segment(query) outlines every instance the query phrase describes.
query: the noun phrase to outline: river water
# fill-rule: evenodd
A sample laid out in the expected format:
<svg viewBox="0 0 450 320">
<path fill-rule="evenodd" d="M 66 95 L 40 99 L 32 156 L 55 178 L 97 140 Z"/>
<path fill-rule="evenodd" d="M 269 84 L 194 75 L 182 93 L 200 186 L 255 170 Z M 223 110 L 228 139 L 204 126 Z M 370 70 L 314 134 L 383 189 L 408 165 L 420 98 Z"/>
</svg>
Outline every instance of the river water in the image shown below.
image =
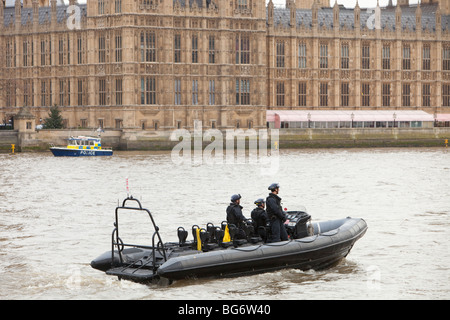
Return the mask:
<svg viewBox="0 0 450 320">
<path fill-rule="evenodd" d="M 277 170 L 265 175 L 259 163 L 225 163 L 219 164 L 195 163 L 175 164 L 169 152 L 116 152 L 113 157 L 75 158 L 55 158 L 49 153 L 25 153 L 13 155 L 0 154 L 0 299 L 258 299 L 450 299 L 450 152 L 446 148 L 424 149 L 348 149 L 280 150 Z M 369 228 L 365 236 L 357 242 L 346 259 L 336 266 L 324 271 L 301 271 L 292 269 L 230 279 L 182 280 L 169 285 L 145 285 L 119 280 L 89 267 L 90 261 L 110 249 L 115 207 L 129 192 L 153 212 L 164 241 L 177 241 L 176 230 L 179 225 L 189 229 L 194 224 L 219 223 L 225 219 L 225 209 L 232 194 L 241 193 L 244 216 L 250 217 L 254 199 L 268 195 L 267 185 L 278 181 L 284 208 L 293 210 L 301 205 L 305 206 L 315 221 L 344 218 L 348 216 L 365 218 Z M 146 238 L 148 223 L 140 216 L 127 216 L 122 228 L 129 227 L 129 233 L 121 234 L 123 241 L 134 243 L 133 234 Z"/>
</svg>

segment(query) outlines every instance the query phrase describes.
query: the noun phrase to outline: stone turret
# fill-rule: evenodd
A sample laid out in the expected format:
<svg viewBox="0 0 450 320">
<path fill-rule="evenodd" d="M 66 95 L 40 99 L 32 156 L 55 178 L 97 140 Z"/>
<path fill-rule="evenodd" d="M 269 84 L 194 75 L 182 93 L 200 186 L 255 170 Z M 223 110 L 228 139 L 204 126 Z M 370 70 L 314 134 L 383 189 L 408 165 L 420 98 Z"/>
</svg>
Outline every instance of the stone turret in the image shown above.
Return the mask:
<svg viewBox="0 0 450 320">
<path fill-rule="evenodd" d="M 374 27 L 376 30 L 380 30 L 381 28 L 381 9 L 379 4 L 379 0 L 377 0 L 377 6 L 375 8 L 375 14 Z"/>
<path fill-rule="evenodd" d="M 289 6 L 290 10 L 290 27 L 293 28 L 296 26 L 296 12 L 295 1 L 291 0 L 290 0 L 291 2 Z"/>
<path fill-rule="evenodd" d="M 312 13 L 312 23 L 313 27 L 317 27 L 318 25 L 318 5 L 317 0 L 315 0 L 312 5 L 312 9 L 311 7 Z"/>
<path fill-rule="evenodd" d="M 32 8 L 34 0 L 24 0 L 22 1 L 23 5 L 23 8 Z M 48 7 L 49 5 L 49 0 L 38 0 L 38 7 Z"/>
<path fill-rule="evenodd" d="M 56 25 L 57 19 L 57 4 L 57 0 L 51 0 L 51 23 L 52 25 Z"/>
<path fill-rule="evenodd" d="M 311 9 L 311 8 L 315 1 L 317 4 L 318 8 L 326 7 L 330 7 L 330 0 L 296 0 L 295 3 L 295 5 L 297 9 Z"/>
<path fill-rule="evenodd" d="M 439 5 L 436 11 L 435 15 L 436 31 L 439 36 L 442 30 L 442 24 L 441 19 L 442 11 L 440 5 Z"/>
<path fill-rule="evenodd" d="M 356 3 L 354 10 L 354 27 L 356 30 L 360 30 L 360 8 L 357 0 Z"/>
<path fill-rule="evenodd" d="M 337 2 L 337 0 L 335 0 L 335 3 L 333 9 L 333 27 L 335 30 L 339 30 L 339 15 L 340 11 L 339 6 Z"/>
<path fill-rule="evenodd" d="M 268 24 L 269 26 L 273 26 L 274 18 L 274 5 L 272 1 L 273 0 L 270 0 L 268 4 Z"/>
<path fill-rule="evenodd" d="M 3 2 L 0 5 L 0 29 L 2 29 L 4 25 L 4 14 L 5 0 L 0 0 Z"/>
<path fill-rule="evenodd" d="M 441 14 L 448 15 L 450 15 L 450 0 L 438 0 L 441 12 Z"/>
<path fill-rule="evenodd" d="M 15 19 L 14 24 L 15 22 L 15 28 L 16 30 L 20 29 L 21 25 L 21 17 L 22 7 L 21 2 L 20 0 L 16 0 L 15 3 Z"/>
<path fill-rule="evenodd" d="M 421 24 L 422 12 L 420 4 L 420 2 L 418 2 L 415 14 L 416 16 L 416 30 L 420 31 L 421 29 Z"/>
<path fill-rule="evenodd" d="M 290 7 L 295 6 L 295 0 L 286 0 L 285 7 L 288 8 L 292 8 Z M 297 0 L 299 1 L 301 0 Z"/>
<path fill-rule="evenodd" d="M 18 113 L 14 116 L 14 125 L 16 129 L 20 132 L 31 132 L 35 131 L 35 117 L 30 111 L 28 107 L 22 107 Z"/>
<path fill-rule="evenodd" d="M 32 4 L 33 18 L 33 23 L 34 25 L 38 25 L 39 23 L 39 5 L 38 0 L 32 0 Z"/>
<path fill-rule="evenodd" d="M 399 1 L 397 3 L 395 11 L 395 25 L 396 31 L 401 31 L 402 21 L 401 23 L 402 17 L 402 12 Z"/>
<path fill-rule="evenodd" d="M 30 146 L 34 146 L 36 142 L 36 134 L 35 117 L 30 111 L 28 107 L 22 107 L 18 113 L 14 117 L 14 126 L 18 131 L 18 147 L 20 148 Z"/>
</svg>

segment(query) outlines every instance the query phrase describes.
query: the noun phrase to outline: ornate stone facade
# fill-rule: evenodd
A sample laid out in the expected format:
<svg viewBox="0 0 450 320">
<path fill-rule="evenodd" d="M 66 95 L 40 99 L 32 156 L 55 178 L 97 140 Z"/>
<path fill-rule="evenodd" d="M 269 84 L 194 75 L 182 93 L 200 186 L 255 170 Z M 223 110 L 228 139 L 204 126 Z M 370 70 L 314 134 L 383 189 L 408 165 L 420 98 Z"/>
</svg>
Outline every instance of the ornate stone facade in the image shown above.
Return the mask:
<svg viewBox="0 0 450 320">
<path fill-rule="evenodd" d="M 425 4 L 409 6 L 409 0 L 399 1 L 397 6 L 390 5 L 384 8 L 360 9 L 357 2 L 355 9 L 346 9 L 336 3 L 330 8 L 320 8 L 318 2 L 313 3 L 311 10 L 303 10 L 291 0 L 287 1 L 286 9 L 276 9 L 269 1 L 268 10 L 268 58 L 269 108 L 320 109 L 421 109 L 431 113 L 450 112 L 450 86 L 448 74 L 450 66 L 450 48 L 448 27 L 449 13 L 447 0 L 441 1 L 440 5 L 448 9 L 441 10 L 438 1 L 429 1 Z"/>
<path fill-rule="evenodd" d="M 450 39 L 448 31 L 448 0 L 441 0 L 441 5 L 429 0 L 421 5 L 388 7 L 369 12 L 362 8 L 347 9 L 337 5 L 325 8 L 325 1 L 311 0 L 311 8 L 301 1 L 288 0 L 284 8 L 275 8 L 271 0 L 266 8 L 265 0 L 98 0 L 79 5 L 73 0 L 68 5 L 57 5 L 57 1 L 24 0 L 23 5 L 17 0 L 15 6 L 0 6 L 0 122 L 17 113 L 20 107 L 27 106 L 36 117 L 36 124 L 46 117 L 51 105 L 59 105 L 68 128 L 137 128 L 148 130 L 192 129 L 196 121 L 202 121 L 203 126 L 221 129 L 234 128 L 262 128 L 266 126 L 265 113 L 266 109 L 422 109 L 431 113 L 450 112 Z"/>
</svg>

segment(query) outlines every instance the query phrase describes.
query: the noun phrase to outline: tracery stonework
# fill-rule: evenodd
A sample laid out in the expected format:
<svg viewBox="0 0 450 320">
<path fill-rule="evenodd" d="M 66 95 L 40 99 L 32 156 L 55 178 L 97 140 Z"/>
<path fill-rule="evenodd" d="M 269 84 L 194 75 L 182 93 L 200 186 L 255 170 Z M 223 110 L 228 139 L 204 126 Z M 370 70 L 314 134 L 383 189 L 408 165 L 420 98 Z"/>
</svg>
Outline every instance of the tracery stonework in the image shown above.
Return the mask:
<svg viewBox="0 0 450 320">
<path fill-rule="evenodd" d="M 286 7 L 275 8 L 271 0 L 266 7 L 264 0 L 233 0 L 220 2 L 216 0 L 87 0 L 87 4 L 78 4 L 73 0 L 66 5 L 57 5 L 56 1 L 25 0 L 22 7 L 15 7 L 15 0 L 7 0 L 0 8 L 0 122 L 7 120 L 23 106 L 28 106 L 36 118 L 36 125 L 47 116 L 50 105 L 60 105 L 67 128 L 123 128 L 149 130 L 193 129 L 194 122 L 202 121 L 204 128 L 266 128 L 265 111 L 269 109 L 422 109 L 428 112 L 450 112 L 450 73 L 449 0 L 425 1 L 419 6 L 403 1 L 402 6 L 382 8 L 378 28 L 370 26 L 373 12 L 357 7 L 351 9 L 321 1 L 286 0 Z M 73 27 L 68 5 L 76 5 L 81 15 L 79 27 Z"/>
</svg>

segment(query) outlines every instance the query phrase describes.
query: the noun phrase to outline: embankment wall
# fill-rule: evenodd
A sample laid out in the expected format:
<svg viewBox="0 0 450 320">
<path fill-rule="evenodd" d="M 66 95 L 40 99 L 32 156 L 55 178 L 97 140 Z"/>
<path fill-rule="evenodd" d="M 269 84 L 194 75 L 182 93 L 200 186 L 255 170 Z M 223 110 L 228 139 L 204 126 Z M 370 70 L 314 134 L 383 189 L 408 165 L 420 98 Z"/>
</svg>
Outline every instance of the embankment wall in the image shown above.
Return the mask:
<svg viewBox="0 0 450 320">
<path fill-rule="evenodd" d="M 329 129 L 279 129 L 279 148 L 328 148 L 351 147 L 426 147 L 445 146 L 445 140 L 450 138 L 450 128 L 442 127 L 435 128 L 351 128 Z M 111 147 L 115 150 L 171 150 L 179 141 L 170 141 L 170 131 L 133 130 L 130 129 L 115 129 L 101 133 L 103 146 Z M 10 152 L 12 144 L 16 144 L 16 151 L 48 151 L 50 145 L 65 145 L 68 137 L 81 135 L 90 136 L 96 136 L 97 132 L 90 130 L 76 130 L 63 129 L 59 130 L 39 130 L 28 139 L 15 130 L 0 131 L 0 152 Z M 211 141 L 203 141 L 203 147 L 208 145 Z M 224 131 L 223 138 L 225 143 L 226 135 Z"/>
</svg>

